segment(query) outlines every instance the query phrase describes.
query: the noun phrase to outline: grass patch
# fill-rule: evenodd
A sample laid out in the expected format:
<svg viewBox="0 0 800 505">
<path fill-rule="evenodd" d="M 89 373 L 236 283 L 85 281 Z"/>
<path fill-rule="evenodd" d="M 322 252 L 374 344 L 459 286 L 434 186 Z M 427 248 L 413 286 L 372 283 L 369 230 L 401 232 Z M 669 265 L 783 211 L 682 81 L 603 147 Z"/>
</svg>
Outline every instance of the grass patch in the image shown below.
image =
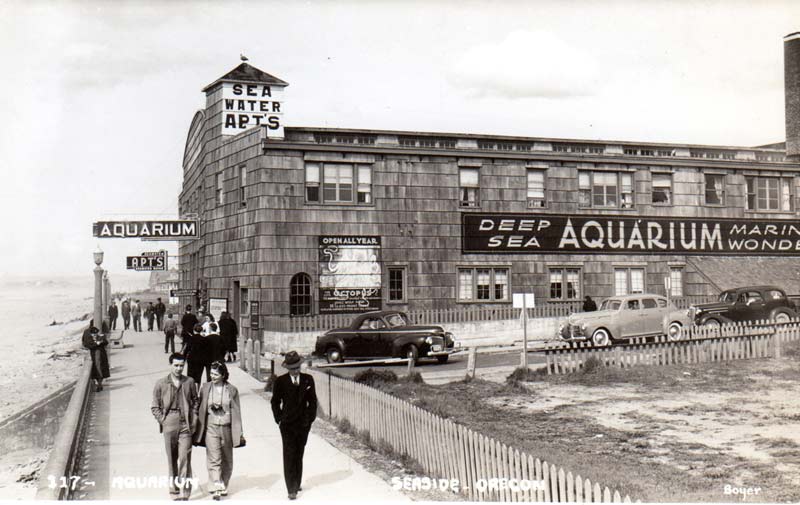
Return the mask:
<svg viewBox="0 0 800 505">
<path fill-rule="evenodd" d="M 378 383 L 395 383 L 399 380 L 397 376 L 392 370 L 375 370 L 371 368 L 359 372 L 353 377 L 353 381 L 370 386 L 374 386 Z"/>
</svg>

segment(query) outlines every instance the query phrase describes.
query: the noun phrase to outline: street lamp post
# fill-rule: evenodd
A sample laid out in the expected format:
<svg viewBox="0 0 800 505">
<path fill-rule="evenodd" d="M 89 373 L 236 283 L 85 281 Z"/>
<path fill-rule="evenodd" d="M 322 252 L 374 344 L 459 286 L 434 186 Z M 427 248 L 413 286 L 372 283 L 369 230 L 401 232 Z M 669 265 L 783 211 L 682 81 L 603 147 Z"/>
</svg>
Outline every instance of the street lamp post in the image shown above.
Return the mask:
<svg viewBox="0 0 800 505">
<path fill-rule="evenodd" d="M 110 283 L 108 274 L 108 270 L 105 270 L 103 278 L 104 280 L 103 312 L 105 316 L 103 320 L 107 323 L 107 327 L 110 331 L 111 326 L 110 318 L 108 313 L 108 309 L 111 304 L 111 296 Z"/>
<path fill-rule="evenodd" d="M 100 329 L 102 328 L 103 308 L 103 272 L 102 266 L 104 252 L 98 248 L 93 254 L 96 266 L 94 270 L 95 281 L 94 286 L 94 309 L 93 314 L 94 326 Z"/>
</svg>

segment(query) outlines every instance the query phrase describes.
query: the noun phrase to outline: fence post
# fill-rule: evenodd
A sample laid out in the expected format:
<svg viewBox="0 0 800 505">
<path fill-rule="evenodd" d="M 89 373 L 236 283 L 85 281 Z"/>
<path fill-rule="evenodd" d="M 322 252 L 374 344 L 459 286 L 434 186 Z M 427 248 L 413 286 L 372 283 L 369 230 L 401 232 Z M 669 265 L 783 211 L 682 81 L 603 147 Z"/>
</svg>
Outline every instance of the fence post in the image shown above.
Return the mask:
<svg viewBox="0 0 800 505">
<path fill-rule="evenodd" d="M 241 361 L 245 362 L 245 366 L 244 370 L 252 373 L 252 369 L 253 367 L 252 363 L 253 343 L 252 339 L 248 338 L 245 343 L 244 349 L 245 353 L 244 359 Z"/>
<path fill-rule="evenodd" d="M 415 360 L 412 358 L 408 358 L 407 373 L 407 374 L 410 379 L 414 372 L 415 364 Z"/>
<path fill-rule="evenodd" d="M 240 369 L 246 371 L 246 352 L 244 335 L 240 333 L 238 337 L 238 344 L 237 344 L 239 352 L 239 365 Z"/>
<path fill-rule="evenodd" d="M 253 375 L 257 380 L 261 380 L 261 369 L 260 365 L 261 355 L 261 343 L 259 340 L 255 340 L 253 346 L 254 347 L 253 352 L 254 365 L 253 368 Z"/>
<path fill-rule="evenodd" d="M 772 337 L 774 340 L 774 356 L 777 360 L 781 358 L 781 332 L 777 331 L 773 333 Z"/>
<path fill-rule="evenodd" d="M 466 377 L 471 379 L 475 378 L 477 347 L 471 347 L 469 351 L 468 358 Z"/>
</svg>

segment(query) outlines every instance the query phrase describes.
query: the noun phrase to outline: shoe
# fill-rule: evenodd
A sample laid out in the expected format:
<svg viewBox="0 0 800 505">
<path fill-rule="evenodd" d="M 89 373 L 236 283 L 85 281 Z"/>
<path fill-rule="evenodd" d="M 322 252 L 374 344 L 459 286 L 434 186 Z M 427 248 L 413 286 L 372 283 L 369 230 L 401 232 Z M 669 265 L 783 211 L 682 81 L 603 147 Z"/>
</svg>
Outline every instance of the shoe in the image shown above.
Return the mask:
<svg viewBox="0 0 800 505">
<path fill-rule="evenodd" d="M 180 494 L 179 490 L 175 489 L 170 489 L 169 492 L 170 495 L 178 496 Z"/>
<path fill-rule="evenodd" d="M 212 496 L 212 499 L 216 501 L 220 501 L 221 498 L 220 493 L 221 492 L 216 491 L 218 492 L 214 492 Z"/>
<path fill-rule="evenodd" d="M 288 499 L 291 500 L 295 500 L 297 497 L 297 493 L 289 493 L 288 495 Z"/>
<path fill-rule="evenodd" d="M 303 490 L 302 487 L 298 487 L 297 491 L 300 492 Z"/>
</svg>

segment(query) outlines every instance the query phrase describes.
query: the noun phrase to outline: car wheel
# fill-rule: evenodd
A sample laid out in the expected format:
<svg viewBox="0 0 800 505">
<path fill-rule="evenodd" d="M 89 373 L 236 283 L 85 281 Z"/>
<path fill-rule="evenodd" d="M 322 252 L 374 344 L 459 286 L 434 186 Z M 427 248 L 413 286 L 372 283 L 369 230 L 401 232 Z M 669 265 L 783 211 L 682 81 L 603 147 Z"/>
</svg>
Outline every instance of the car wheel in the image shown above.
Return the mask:
<svg viewBox="0 0 800 505">
<path fill-rule="evenodd" d="M 448 361 L 449 355 L 446 355 L 442 356 L 437 356 L 437 359 L 438 363 L 443 364 L 447 363 Z"/>
<path fill-rule="evenodd" d="M 709 319 L 704 322 L 703 326 L 709 328 L 718 328 L 722 325 L 721 324 L 717 319 Z"/>
<path fill-rule="evenodd" d="M 667 334 L 668 340 L 673 341 L 677 341 L 683 339 L 683 327 L 681 323 L 677 322 L 673 322 L 668 326 L 668 330 Z"/>
<path fill-rule="evenodd" d="M 789 322 L 791 318 L 789 314 L 785 312 L 779 312 L 775 314 L 773 318 L 775 323 L 785 323 Z"/>
<path fill-rule="evenodd" d="M 341 352 L 337 347 L 331 347 L 326 350 L 326 358 L 328 363 L 338 363 L 343 362 L 343 358 Z"/>
<path fill-rule="evenodd" d="M 412 344 L 405 348 L 405 355 L 407 359 L 412 360 L 416 364 L 418 360 L 418 350 L 416 346 Z"/>
<path fill-rule="evenodd" d="M 592 342 L 594 346 L 599 347 L 609 346 L 611 343 L 611 339 L 609 334 L 607 330 L 601 328 L 596 330 L 592 335 Z"/>
</svg>

